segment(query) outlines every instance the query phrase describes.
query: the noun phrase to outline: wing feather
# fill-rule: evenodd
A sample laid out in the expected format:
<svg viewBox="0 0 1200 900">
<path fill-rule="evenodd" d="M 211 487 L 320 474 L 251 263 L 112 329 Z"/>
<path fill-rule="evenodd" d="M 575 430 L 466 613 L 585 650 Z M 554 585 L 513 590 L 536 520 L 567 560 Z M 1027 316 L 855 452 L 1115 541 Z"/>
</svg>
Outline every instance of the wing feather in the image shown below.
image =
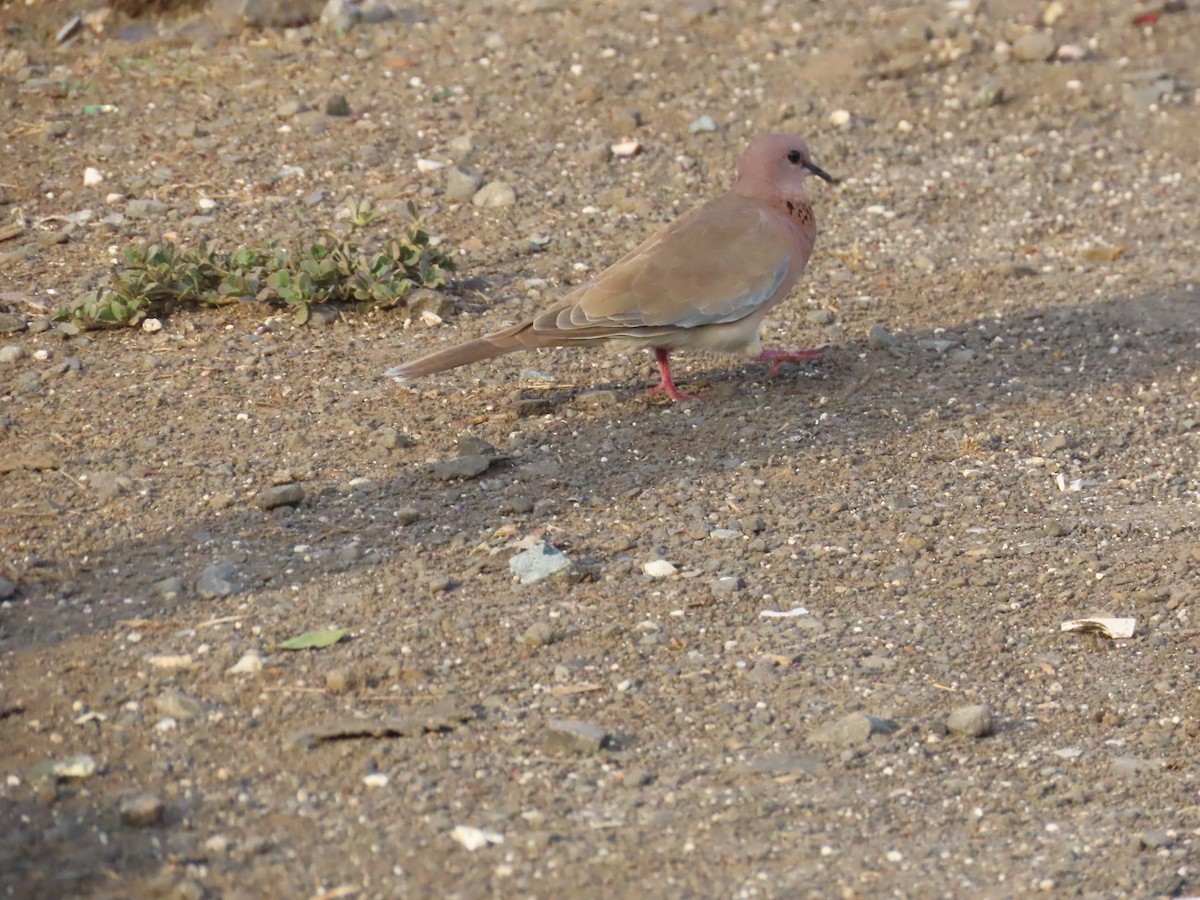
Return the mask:
<svg viewBox="0 0 1200 900">
<path fill-rule="evenodd" d="M 638 333 L 641 329 L 694 328 L 737 321 L 752 314 L 777 293 L 788 277 L 797 248 L 790 233 L 772 212 L 735 195 L 726 195 L 680 218 L 588 283 L 581 286 L 533 320 L 532 329 L 539 334 L 584 338 Z"/>
</svg>

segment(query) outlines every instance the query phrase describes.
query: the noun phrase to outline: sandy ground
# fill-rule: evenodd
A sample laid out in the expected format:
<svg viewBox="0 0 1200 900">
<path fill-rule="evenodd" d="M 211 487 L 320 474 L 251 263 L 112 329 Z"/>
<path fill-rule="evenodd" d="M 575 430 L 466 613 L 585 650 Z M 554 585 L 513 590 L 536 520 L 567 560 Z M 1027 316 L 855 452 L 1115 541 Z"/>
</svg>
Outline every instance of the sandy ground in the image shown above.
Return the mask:
<svg viewBox="0 0 1200 900">
<path fill-rule="evenodd" d="M 336 34 L 320 27 L 232 31 L 211 16 L 109 22 L 56 46 L 67 6 L 7 4 L 0 70 L 0 306 L 0 503 L 0 889 L 15 897 L 575 897 L 1179 896 L 1200 893 L 1198 606 L 1200 602 L 1200 254 L 1197 247 L 1200 15 L 1106 2 L 602 4 L 409 3 L 400 17 Z M 725 357 L 679 357 L 677 378 L 700 402 L 647 398 L 652 359 L 560 350 L 509 357 L 399 387 L 379 376 L 389 365 L 527 316 L 614 260 L 663 222 L 726 188 L 746 140 L 768 129 L 801 132 L 840 186 L 812 185 L 821 234 L 806 276 L 763 333 L 770 346 L 828 346 L 824 361 L 767 379 L 763 366 Z M 171 314 L 161 330 L 65 331 L 44 312 L 102 280 L 125 246 L 154 240 L 311 243 L 346 203 L 369 196 L 386 213 L 376 232 L 400 229 L 408 200 L 460 264 L 445 321 L 348 309 L 317 327 L 296 327 L 284 311 L 252 304 Z M 417 159 L 467 167 L 516 190 L 512 206 L 478 207 Z M 570 571 L 526 586 L 509 569 L 526 547 L 564 554 Z M 1134 619 L 1131 639 L 1061 632 L 1063 621 L 1096 614 Z M 484 443 L 486 472 L 443 481 L 443 467 Z M 318 628 L 347 632 L 334 646 L 288 652 L 282 642 Z M 261 493 L 288 483 L 303 488 L 300 503 L 263 511 Z M 351 115 L 326 115 L 332 96 L 344 95 Z M 630 159 L 609 154 L 623 139 L 642 146 Z"/>
</svg>

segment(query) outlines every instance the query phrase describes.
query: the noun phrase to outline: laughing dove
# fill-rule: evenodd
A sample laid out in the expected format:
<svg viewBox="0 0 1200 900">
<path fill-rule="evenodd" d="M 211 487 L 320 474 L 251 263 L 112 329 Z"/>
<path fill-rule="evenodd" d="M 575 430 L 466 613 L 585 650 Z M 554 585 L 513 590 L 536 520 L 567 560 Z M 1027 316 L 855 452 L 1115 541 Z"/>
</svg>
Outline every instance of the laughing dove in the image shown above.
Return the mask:
<svg viewBox="0 0 1200 900">
<path fill-rule="evenodd" d="M 765 315 L 786 297 L 806 266 L 815 242 L 817 224 L 803 183 L 810 173 L 832 183 L 836 180 L 812 162 L 806 143 L 797 136 L 775 133 L 755 137 L 739 158 L 737 180 L 728 192 L 676 219 L 623 258 L 543 312 L 519 324 L 389 369 L 384 375 L 407 380 L 523 349 L 605 342 L 618 349 L 645 348 L 654 350 L 662 380 L 651 392 L 664 391 L 675 400 L 688 399 L 674 386 L 669 367 L 669 354 L 677 349 L 739 353 L 770 363 L 772 376 L 783 362 L 816 360 L 821 350 L 764 350 L 758 335 Z"/>
</svg>

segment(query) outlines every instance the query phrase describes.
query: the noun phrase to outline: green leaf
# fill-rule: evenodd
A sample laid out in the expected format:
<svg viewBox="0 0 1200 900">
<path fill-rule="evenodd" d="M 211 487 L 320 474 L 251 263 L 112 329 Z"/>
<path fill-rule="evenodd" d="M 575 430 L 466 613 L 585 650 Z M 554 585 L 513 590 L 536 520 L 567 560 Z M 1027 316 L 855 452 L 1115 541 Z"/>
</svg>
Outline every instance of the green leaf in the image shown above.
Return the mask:
<svg viewBox="0 0 1200 900">
<path fill-rule="evenodd" d="M 287 650 L 321 649 L 339 643 L 348 632 L 344 630 L 316 630 L 303 633 L 278 645 L 278 649 Z"/>
</svg>

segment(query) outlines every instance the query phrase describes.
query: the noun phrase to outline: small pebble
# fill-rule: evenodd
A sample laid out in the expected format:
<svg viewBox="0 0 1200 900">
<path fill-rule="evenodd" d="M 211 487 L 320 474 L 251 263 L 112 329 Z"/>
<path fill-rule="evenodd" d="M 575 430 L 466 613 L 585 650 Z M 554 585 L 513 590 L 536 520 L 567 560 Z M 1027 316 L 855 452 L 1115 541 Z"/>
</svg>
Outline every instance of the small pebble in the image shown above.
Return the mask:
<svg viewBox="0 0 1200 900">
<path fill-rule="evenodd" d="M 664 559 L 657 559 L 645 563 L 642 568 L 643 572 L 647 575 L 654 578 L 665 578 L 676 574 L 678 570 L 676 566 Z"/>
<path fill-rule="evenodd" d="M 814 733 L 811 739 L 814 743 L 845 747 L 850 747 L 867 742 L 873 735 L 894 733 L 899 727 L 897 723 L 885 718 L 859 713 L 852 713 L 836 721 L 826 724 Z"/>
<path fill-rule="evenodd" d="M 992 734 L 994 730 L 994 717 L 991 708 L 985 704 L 962 706 L 954 710 L 946 720 L 946 727 L 950 733 L 965 737 L 978 738 L 985 737 Z"/>
<path fill-rule="evenodd" d="M 509 183 L 497 181 L 485 185 L 476 192 L 471 199 L 474 206 L 485 208 L 496 208 L 512 206 L 516 203 L 517 198 L 515 189 Z"/>
<path fill-rule="evenodd" d="M 237 592 L 241 588 L 235 581 L 238 571 L 235 566 L 225 563 L 216 563 L 207 567 L 202 573 L 197 583 L 197 591 L 201 597 L 208 599 L 228 596 Z"/>
<path fill-rule="evenodd" d="M 335 94 L 328 98 L 325 105 L 325 114 L 332 117 L 347 117 L 351 115 L 351 108 L 344 94 Z"/>
<path fill-rule="evenodd" d="M 148 827 L 162 824 L 165 813 L 165 807 L 161 798 L 154 794 L 147 792 L 127 796 L 121 800 L 118 807 L 119 815 L 122 824 L 132 827 Z"/>
<path fill-rule="evenodd" d="M 570 719 L 550 719 L 547 723 L 543 746 L 543 750 L 548 753 L 571 754 L 593 754 L 611 745 L 612 741 L 612 734 L 603 727 L 589 722 Z"/>
<path fill-rule="evenodd" d="M 1055 52 L 1056 44 L 1053 37 L 1048 33 L 1041 31 L 1033 31 L 1022 35 L 1015 40 L 1012 46 L 1012 55 L 1015 60 L 1026 62 L 1039 62 L 1048 60 Z"/>
<path fill-rule="evenodd" d="M 546 646 L 554 643 L 557 637 L 550 623 L 545 621 L 539 621 L 532 624 L 525 632 L 522 641 L 527 646 L 535 647 Z"/>
<path fill-rule="evenodd" d="M 305 494 L 303 488 L 300 484 L 292 482 L 285 484 L 273 486 L 258 493 L 254 499 L 254 505 L 264 510 L 270 510 L 283 506 L 297 506 L 304 498 Z"/>
<path fill-rule="evenodd" d="M 869 349 L 875 351 L 888 349 L 894 346 L 895 340 L 891 333 L 882 325 L 876 324 L 871 327 L 868 333 L 867 340 L 867 345 Z"/>
</svg>

